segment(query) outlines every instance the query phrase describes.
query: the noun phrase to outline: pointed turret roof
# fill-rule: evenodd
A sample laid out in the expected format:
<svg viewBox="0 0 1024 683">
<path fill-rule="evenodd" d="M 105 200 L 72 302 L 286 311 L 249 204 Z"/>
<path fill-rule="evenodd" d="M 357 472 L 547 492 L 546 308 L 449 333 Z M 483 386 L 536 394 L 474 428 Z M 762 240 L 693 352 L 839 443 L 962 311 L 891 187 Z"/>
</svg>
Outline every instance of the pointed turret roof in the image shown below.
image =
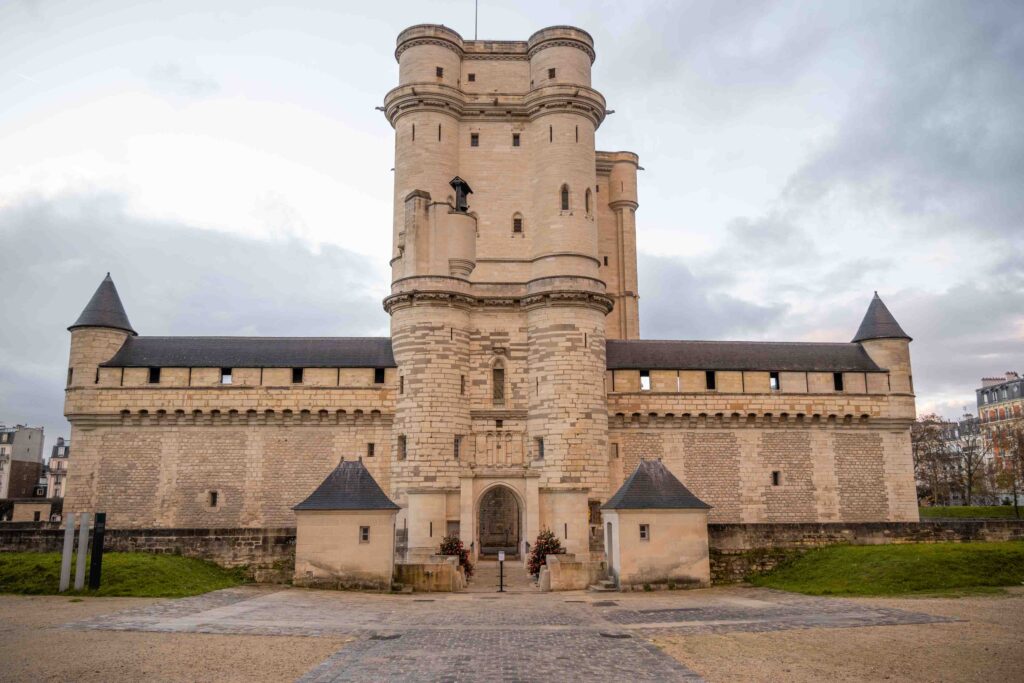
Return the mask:
<svg viewBox="0 0 1024 683">
<path fill-rule="evenodd" d="M 123 330 L 133 335 L 137 334 L 131 325 L 109 272 L 108 272 L 77 320 L 67 329 L 71 330 L 82 327 L 103 327 Z"/>
<path fill-rule="evenodd" d="M 601 509 L 708 509 L 712 507 L 699 499 L 691 492 L 658 460 L 640 461 L 640 463 L 634 472 Z"/>
<path fill-rule="evenodd" d="M 875 339 L 904 339 L 911 341 L 911 337 L 905 333 L 878 295 L 876 291 L 859 328 L 852 342 L 860 342 Z"/>
<path fill-rule="evenodd" d="M 310 496 L 292 509 L 297 510 L 396 510 L 400 507 L 390 500 L 377 483 L 361 461 L 342 461 Z"/>
</svg>

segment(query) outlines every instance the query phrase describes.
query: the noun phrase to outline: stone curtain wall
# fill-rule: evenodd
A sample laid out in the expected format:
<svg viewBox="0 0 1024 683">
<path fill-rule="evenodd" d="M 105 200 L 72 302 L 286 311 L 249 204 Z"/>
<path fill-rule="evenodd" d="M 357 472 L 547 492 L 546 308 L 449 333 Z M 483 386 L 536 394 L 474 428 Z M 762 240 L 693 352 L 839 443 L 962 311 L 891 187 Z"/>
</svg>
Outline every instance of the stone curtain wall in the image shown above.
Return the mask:
<svg viewBox="0 0 1024 683">
<path fill-rule="evenodd" d="M 107 512 L 110 527 L 216 528 L 286 526 L 295 524 L 291 508 L 311 493 L 341 460 L 361 459 L 386 492 L 390 484 L 391 418 L 375 415 L 311 415 L 287 421 L 266 420 L 262 425 L 233 422 L 198 424 L 134 423 L 73 430 L 76 442 L 75 467 L 70 470 L 64 509 L 68 512 L 102 509 Z M 375 455 L 367 458 L 367 446 L 371 442 L 375 444 Z M 216 506 L 211 506 L 210 491 L 217 491 Z"/>
<path fill-rule="evenodd" d="M 708 524 L 712 579 L 714 583 L 738 582 L 753 574 L 766 573 L 783 561 L 814 548 L 832 545 L 874 545 L 881 544 L 1024 540 L 1024 521 L 1010 520 L 959 520 L 953 521 L 910 523 L 887 522 L 873 523 L 785 524 Z"/>
<path fill-rule="evenodd" d="M 612 480 L 620 482 L 635 469 L 640 459 L 660 458 L 681 481 L 712 508 L 709 519 L 713 523 L 775 523 L 917 521 L 917 510 L 908 457 L 902 449 L 902 432 L 889 433 L 867 426 L 731 424 L 716 429 L 712 422 L 643 418 L 630 421 L 614 420 L 610 431 Z M 773 485 L 772 472 L 779 472 L 779 485 Z"/>
</svg>

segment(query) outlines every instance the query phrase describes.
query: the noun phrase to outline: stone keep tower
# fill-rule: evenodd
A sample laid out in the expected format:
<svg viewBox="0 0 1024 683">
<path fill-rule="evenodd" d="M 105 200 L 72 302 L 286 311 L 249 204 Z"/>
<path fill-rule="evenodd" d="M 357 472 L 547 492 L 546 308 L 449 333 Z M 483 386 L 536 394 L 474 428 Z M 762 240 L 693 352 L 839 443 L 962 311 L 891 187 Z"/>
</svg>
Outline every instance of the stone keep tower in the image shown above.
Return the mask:
<svg viewBox="0 0 1024 683">
<path fill-rule="evenodd" d="M 604 387 L 606 337 L 638 337 L 635 236 L 637 155 L 595 152 L 595 132 L 607 113 L 603 96 L 591 88 L 592 36 L 577 28 L 561 26 L 540 30 L 527 41 L 466 41 L 445 26 L 417 25 L 398 36 L 399 85 L 386 95 L 384 111 L 396 134 L 392 292 L 386 301 L 399 377 L 393 437 L 393 495 L 403 506 L 398 528 L 407 528 L 410 555 L 434 553 L 444 533 L 456 530 L 475 553 L 501 548 L 521 552 L 542 526 L 553 529 L 570 552 L 587 552 L 591 510 L 609 496 L 606 393 Z"/>
</svg>

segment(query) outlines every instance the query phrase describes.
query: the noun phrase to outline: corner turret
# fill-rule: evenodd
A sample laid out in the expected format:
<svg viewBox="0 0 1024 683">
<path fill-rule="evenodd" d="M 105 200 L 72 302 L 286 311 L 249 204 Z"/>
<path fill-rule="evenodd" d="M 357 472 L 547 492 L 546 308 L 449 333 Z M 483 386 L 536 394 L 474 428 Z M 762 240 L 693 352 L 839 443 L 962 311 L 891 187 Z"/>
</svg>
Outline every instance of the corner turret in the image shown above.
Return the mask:
<svg viewBox="0 0 1024 683">
<path fill-rule="evenodd" d="M 861 345 L 875 363 L 889 371 L 889 385 L 891 393 L 913 394 L 913 384 L 910 360 L 909 343 L 913 340 L 902 328 L 881 299 L 876 290 L 866 313 L 852 341 Z"/>
<path fill-rule="evenodd" d="M 67 384 L 68 388 L 96 385 L 100 384 L 99 365 L 111 358 L 130 336 L 137 336 L 128 318 L 111 276 L 108 272 L 78 318 L 68 329 L 71 333 L 71 345 Z"/>
</svg>

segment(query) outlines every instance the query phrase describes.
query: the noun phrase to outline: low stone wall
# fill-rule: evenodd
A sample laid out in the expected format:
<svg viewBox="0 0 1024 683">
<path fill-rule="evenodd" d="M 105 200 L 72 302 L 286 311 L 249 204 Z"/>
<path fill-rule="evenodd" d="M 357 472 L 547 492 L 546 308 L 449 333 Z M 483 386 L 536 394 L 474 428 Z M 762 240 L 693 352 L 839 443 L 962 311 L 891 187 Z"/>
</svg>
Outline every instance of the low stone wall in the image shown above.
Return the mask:
<svg viewBox="0 0 1024 683">
<path fill-rule="evenodd" d="M 597 562 L 581 560 L 572 554 L 547 555 L 545 566 L 541 566 L 541 573 L 539 579 L 539 584 L 542 591 L 559 591 L 582 590 L 604 578 L 606 574 L 605 562 Z"/>
<path fill-rule="evenodd" d="M 463 590 L 466 586 L 466 578 L 457 556 L 432 556 L 427 562 L 413 563 L 403 563 L 395 565 L 395 582 L 411 587 L 414 592 L 455 592 Z"/>
<path fill-rule="evenodd" d="M 963 519 L 906 523 L 748 524 L 712 524 L 708 525 L 712 581 L 717 584 L 741 581 L 749 576 L 770 571 L 781 562 L 814 548 L 832 545 L 874 545 L 878 544 L 1024 540 L 1024 520 L 971 520 Z"/>
<path fill-rule="evenodd" d="M 208 560 L 225 567 L 246 567 L 253 580 L 264 582 L 285 582 L 291 579 L 294 566 L 295 528 L 279 528 L 164 529 L 108 529 L 105 534 L 104 547 L 107 552 L 143 552 L 176 554 Z M 3 524 L 0 528 L 0 552 L 61 552 L 63 544 L 64 531 L 52 523 L 43 528 L 39 525 Z"/>
</svg>

